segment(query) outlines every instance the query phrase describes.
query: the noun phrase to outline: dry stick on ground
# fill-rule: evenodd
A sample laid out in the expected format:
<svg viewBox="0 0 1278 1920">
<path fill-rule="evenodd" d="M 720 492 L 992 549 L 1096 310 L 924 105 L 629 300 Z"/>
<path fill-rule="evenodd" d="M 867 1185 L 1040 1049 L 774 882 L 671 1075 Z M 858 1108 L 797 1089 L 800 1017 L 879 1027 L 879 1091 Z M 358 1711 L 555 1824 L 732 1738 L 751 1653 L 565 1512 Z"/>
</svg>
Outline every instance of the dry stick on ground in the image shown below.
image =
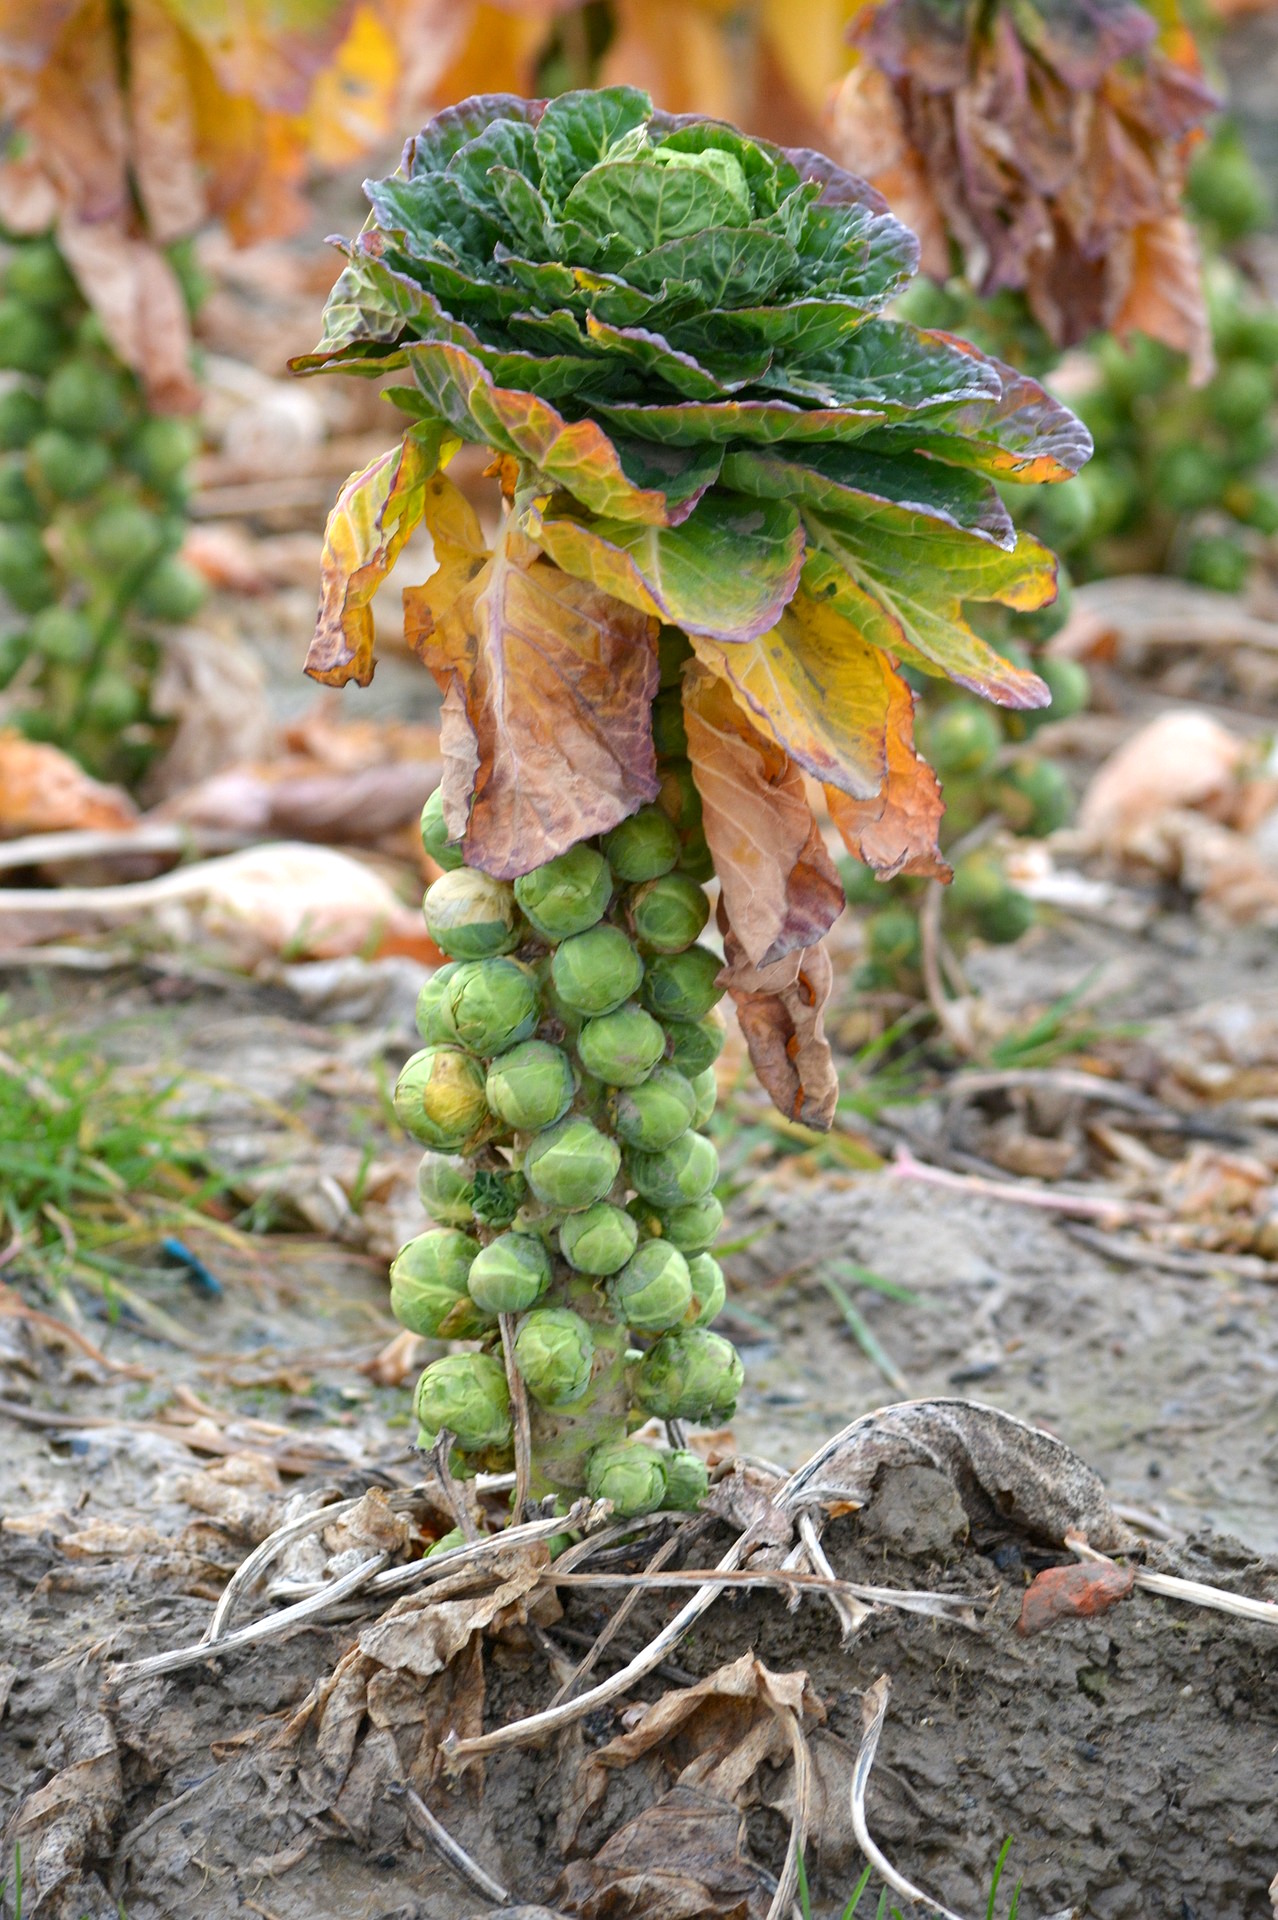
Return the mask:
<svg viewBox="0 0 1278 1920">
<path fill-rule="evenodd" d="M 584 1657 L 558 1690 L 549 1704 L 554 1707 L 571 1698 L 577 1687 L 592 1671 L 598 1660 L 635 1609 L 642 1595 L 642 1588 L 636 1588 L 622 1600 Z M 664 1568 L 680 1546 L 686 1543 L 689 1535 L 696 1525 L 695 1521 L 678 1528 L 656 1551 L 645 1570 L 654 1575 Z"/>
<path fill-rule="evenodd" d="M 1045 1188 L 1026 1182 L 990 1180 L 978 1175 L 957 1174 L 922 1162 L 906 1147 L 898 1146 L 890 1169 L 897 1179 L 910 1179 L 955 1191 L 964 1192 L 1082 1218 L 1127 1219 L 1166 1223 L 1170 1217 L 1166 1209 L 1150 1203 L 1130 1201 L 1120 1196 L 1101 1197 Z"/>
<path fill-rule="evenodd" d="M 1278 1602 L 1240 1595 L 1199 1582 L 1138 1568 L 1133 1569 L 1135 1586 L 1150 1592 L 1238 1617 L 1259 1621 L 1278 1628 Z M 1090 1547 L 1081 1536 L 1066 1534 L 1065 1545 L 1081 1560 L 1111 1566 L 1116 1565 L 1108 1556 Z"/>
<path fill-rule="evenodd" d="M 846 1581 L 834 1576 L 787 1567 L 760 1569 L 728 1569 L 721 1567 L 714 1570 L 678 1570 L 647 1573 L 586 1572 L 561 1574 L 554 1567 L 547 1572 L 546 1585 L 664 1588 L 704 1583 L 722 1587 L 772 1587 L 824 1594 L 850 1595 L 853 1599 L 888 1606 L 972 1628 L 976 1626 L 974 1611 L 989 1605 L 989 1596 L 940 1594 L 924 1590 L 886 1588 Z"/>
<path fill-rule="evenodd" d="M 435 1476 L 438 1481 L 446 1504 L 453 1515 L 456 1523 L 468 1543 L 474 1543 L 480 1538 L 473 1512 L 457 1485 L 449 1466 L 449 1457 L 456 1435 L 445 1427 L 440 1429 L 428 1455 Z"/>
<path fill-rule="evenodd" d="M 930 1909 L 936 1920 L 963 1920 L 916 1887 L 894 1868 L 870 1835 L 866 1818 L 865 1799 L 890 1696 L 890 1680 L 885 1672 L 867 1689 L 862 1701 L 864 1732 L 853 1770 L 850 1799 L 852 1823 L 857 1842 L 866 1858 L 889 1886 L 904 1897 Z"/>
<path fill-rule="evenodd" d="M 510 1907 L 512 1894 L 485 1871 L 447 1830 L 412 1787 L 405 1783 L 397 1783 L 388 1790 L 392 1796 L 402 1798 L 419 1830 L 444 1860 L 480 1895 L 500 1908 Z"/>
<path fill-rule="evenodd" d="M 943 889 L 939 881 L 930 882 L 919 914 L 920 964 L 928 1001 L 946 1038 L 960 1055 L 969 1056 L 973 1050 L 971 1035 L 947 994 L 941 972 L 940 956 L 942 947 L 941 920 Z"/>
<path fill-rule="evenodd" d="M 843 1646 L 849 1645 L 860 1627 L 873 1610 L 871 1606 L 848 1595 L 830 1590 L 827 1596 L 841 1624 Z M 811 1511 L 802 1511 L 799 1516 L 799 1531 L 812 1571 L 832 1581 L 838 1578 L 824 1550 Z"/>
<path fill-rule="evenodd" d="M 1278 1264 L 1261 1256 L 1161 1247 L 1143 1240 L 1130 1243 L 1119 1236 L 1075 1222 L 1065 1222 L 1065 1230 L 1071 1239 L 1120 1264 L 1150 1268 L 1176 1275 L 1207 1276 L 1222 1272 L 1241 1279 L 1255 1279 L 1272 1283 L 1278 1276 Z"/>
</svg>

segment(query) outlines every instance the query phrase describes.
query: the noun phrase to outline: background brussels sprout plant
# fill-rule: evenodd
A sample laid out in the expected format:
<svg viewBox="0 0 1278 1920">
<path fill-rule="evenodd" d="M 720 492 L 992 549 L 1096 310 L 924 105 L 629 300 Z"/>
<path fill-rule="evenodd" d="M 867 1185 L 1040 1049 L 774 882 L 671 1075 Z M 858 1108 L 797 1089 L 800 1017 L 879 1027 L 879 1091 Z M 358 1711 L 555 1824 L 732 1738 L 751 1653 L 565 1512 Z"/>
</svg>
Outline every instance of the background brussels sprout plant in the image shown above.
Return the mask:
<svg viewBox="0 0 1278 1920">
<path fill-rule="evenodd" d="M 320 613 L 307 671 L 332 686 L 373 671 L 372 597 L 417 527 L 430 531 L 436 570 L 404 593 L 406 636 L 441 686 L 444 781 L 423 814 L 423 843 L 443 871 L 425 894 L 425 922 L 451 963 L 422 996 L 422 1041 L 395 1090 L 399 1119 L 431 1152 L 421 1185 L 448 1231 L 479 1245 L 466 1285 L 476 1307 L 502 1316 L 473 1353 L 430 1363 L 416 1397 L 424 1435 L 449 1429 L 467 1466 L 515 1460 L 535 1491 L 603 1493 L 627 1514 L 696 1497 L 680 1444 L 681 1423 L 729 1418 L 742 1380 L 732 1345 L 708 1325 L 721 1304 L 715 1150 L 704 1133 L 729 992 L 760 1079 L 789 1117 L 828 1127 L 839 1091 L 822 1023 L 833 972 L 822 938 L 844 906 L 844 888 L 807 797 L 814 778 L 849 852 L 879 872 L 943 876 L 940 787 L 914 743 L 914 695 L 901 666 L 1027 712 L 1048 702 L 1049 688 L 968 624 L 965 601 L 1035 610 L 1055 596 L 1053 557 L 1011 522 L 994 481 L 1064 480 L 1088 457 L 1086 430 L 1033 379 L 953 338 L 884 316 L 917 267 L 917 245 L 872 189 L 813 152 L 782 150 L 712 121 L 661 115 L 633 88 L 536 101 L 486 96 L 444 112 L 408 144 L 399 173 L 368 187 L 372 212 L 330 297 L 320 347 L 295 367 L 397 377 L 390 396 L 408 417 L 399 443 L 344 486 L 327 528 Z M 464 441 L 486 448 L 500 501 L 493 535 L 445 469 Z M 483 1180 L 525 1183 L 514 1218 L 490 1226 L 477 1205 Z M 650 1415 L 669 1424 L 665 1451 L 626 1438 Z M 491 1254 L 502 1232 L 542 1245 L 551 1276 L 534 1251 Z M 536 1028 L 529 1034 L 526 981 L 537 985 Z M 705 885 L 718 882 L 714 944 Z M 465 1168 L 477 1201 L 467 1221 Z"/>
</svg>

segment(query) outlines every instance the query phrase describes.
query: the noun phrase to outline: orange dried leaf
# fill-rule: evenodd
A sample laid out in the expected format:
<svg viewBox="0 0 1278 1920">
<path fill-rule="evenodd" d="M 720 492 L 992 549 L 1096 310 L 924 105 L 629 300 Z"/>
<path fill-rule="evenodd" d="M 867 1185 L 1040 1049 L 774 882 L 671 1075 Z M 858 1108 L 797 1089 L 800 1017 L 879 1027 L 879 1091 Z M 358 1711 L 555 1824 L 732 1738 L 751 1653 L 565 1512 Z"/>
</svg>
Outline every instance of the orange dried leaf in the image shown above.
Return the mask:
<svg viewBox="0 0 1278 1920">
<path fill-rule="evenodd" d="M 948 880 L 952 872 L 939 850 L 938 833 L 945 803 L 934 771 L 916 753 L 913 742 L 913 694 L 905 682 L 891 673 L 890 705 L 886 733 L 887 773 L 879 793 L 867 800 L 856 799 L 827 783 L 824 794 L 832 818 L 850 853 L 870 866 L 885 880 L 904 874 Z"/>
<path fill-rule="evenodd" d="M 833 967 L 824 943 L 788 955 L 767 968 L 752 968 L 730 926 L 725 928 L 725 953 L 728 963 L 720 977 L 728 990 L 757 1075 L 779 1111 L 798 1122 L 825 1131 L 832 1125 L 839 1089 L 832 1053 L 824 1032 L 823 1015 L 833 984 Z"/>
<path fill-rule="evenodd" d="M 76 829 L 128 829 L 137 818 L 136 808 L 122 790 L 102 785 L 85 773 L 72 759 L 52 745 L 29 741 L 14 731 L 0 731 L 0 838 Z"/>
<path fill-rule="evenodd" d="M 1025 1593 L 1016 1630 L 1024 1636 L 1043 1631 L 1059 1621 L 1092 1617 L 1107 1610 L 1132 1593 L 1135 1578 L 1133 1569 L 1112 1564 L 1082 1563 L 1047 1569 L 1037 1576 Z"/>
<path fill-rule="evenodd" d="M 765 966 L 794 951 L 814 945 L 835 921 L 845 904 L 841 881 L 821 838 L 806 795 L 799 766 L 758 730 L 727 684 L 698 663 L 685 668 L 684 710 L 693 775 L 702 803 L 704 828 L 731 923 L 750 963 Z"/>
</svg>

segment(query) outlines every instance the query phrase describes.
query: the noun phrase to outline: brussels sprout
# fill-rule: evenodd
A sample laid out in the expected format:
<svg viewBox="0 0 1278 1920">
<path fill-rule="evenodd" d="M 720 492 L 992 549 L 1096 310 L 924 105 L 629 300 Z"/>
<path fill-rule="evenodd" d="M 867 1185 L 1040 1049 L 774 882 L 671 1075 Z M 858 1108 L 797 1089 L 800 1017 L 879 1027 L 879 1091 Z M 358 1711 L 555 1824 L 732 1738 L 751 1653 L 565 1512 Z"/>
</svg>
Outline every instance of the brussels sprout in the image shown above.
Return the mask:
<svg viewBox="0 0 1278 1920">
<path fill-rule="evenodd" d="M 514 893 L 510 885 L 477 870 L 462 867 L 442 874 L 426 891 L 423 902 L 423 913 L 429 935 L 446 954 L 457 959 L 477 959 L 508 952 L 518 944 L 520 936 Z"/>
<path fill-rule="evenodd" d="M 1002 735 L 998 720 L 992 712 L 972 701 L 959 700 L 949 705 L 925 728 L 924 752 L 929 762 L 944 780 L 967 774 L 978 774 L 991 763 L 1002 744 Z"/>
<path fill-rule="evenodd" d="M 715 863 L 704 834 L 698 830 L 684 839 L 676 870 L 703 886 L 715 877 Z"/>
<path fill-rule="evenodd" d="M 88 684 L 85 708 L 87 718 L 106 730 L 120 730 L 141 716 L 146 704 L 144 693 L 126 673 L 109 669 L 99 669 Z"/>
<path fill-rule="evenodd" d="M 508 1231 L 500 1235 L 479 1251 L 471 1266 L 467 1283 L 471 1296 L 482 1309 L 495 1314 L 522 1312 L 535 1304 L 549 1286 L 552 1276 L 551 1260 L 544 1243 L 535 1235 Z"/>
<path fill-rule="evenodd" d="M 692 1299 L 687 1323 L 696 1327 L 707 1326 L 723 1308 L 726 1298 L 726 1284 L 721 1265 L 707 1252 L 700 1252 L 688 1259 L 687 1264 L 692 1292 Z"/>
<path fill-rule="evenodd" d="M 512 1169 L 477 1168 L 473 1180 L 475 1217 L 486 1225 L 498 1228 L 508 1227 L 519 1213 L 527 1194 L 527 1183 L 522 1174 Z"/>
<path fill-rule="evenodd" d="M 636 1377 L 636 1397 L 642 1409 L 661 1418 L 699 1421 L 727 1419 L 734 1412 L 744 1375 L 739 1356 L 729 1341 L 705 1328 L 687 1328 L 662 1335 L 641 1362 Z"/>
<path fill-rule="evenodd" d="M 718 1155 L 712 1142 L 703 1134 L 687 1131 L 664 1149 L 651 1153 L 631 1148 L 626 1155 L 627 1177 L 640 1195 L 659 1207 L 677 1207 L 705 1196 L 718 1178 Z"/>
<path fill-rule="evenodd" d="M 1091 683 L 1087 668 L 1080 662 L 1074 659 L 1049 656 L 1039 663 L 1038 671 L 1050 690 L 1052 697 L 1051 707 L 1045 710 L 1045 719 L 1056 720 L 1068 718 L 1086 710 L 1091 698 Z"/>
<path fill-rule="evenodd" d="M 0 396 L 0 450 L 12 451 L 25 448 L 43 424 L 45 418 L 43 406 L 37 395 L 22 386 L 15 386 Z"/>
<path fill-rule="evenodd" d="M 207 599 L 207 585 L 201 574 L 174 555 L 169 555 L 158 562 L 148 575 L 139 592 L 136 604 L 139 611 L 149 618 L 169 623 L 178 623 L 192 619 Z"/>
<path fill-rule="evenodd" d="M 1236 594 L 1245 586 L 1251 570 L 1251 558 L 1246 549 L 1226 535 L 1199 535 L 1190 543 L 1185 559 L 1185 573 L 1191 580 L 1220 592 Z"/>
<path fill-rule="evenodd" d="M 466 1535 L 460 1527 L 456 1527 L 437 1538 L 426 1551 L 422 1558 L 431 1558 L 466 1545 Z"/>
<path fill-rule="evenodd" d="M 467 1235 L 449 1228 L 437 1228 L 418 1236 L 403 1247 L 390 1267 L 390 1306 L 395 1316 L 408 1330 L 424 1336 L 463 1339 L 478 1338 L 491 1324 L 491 1317 L 481 1310 L 467 1290 L 467 1275 L 472 1261 L 480 1251 L 478 1242 Z"/>
<path fill-rule="evenodd" d="M 86 532 L 86 541 L 94 561 L 107 573 L 113 575 L 140 573 L 158 556 L 163 540 L 162 530 L 157 516 L 137 503 L 122 501 L 104 508 L 91 521 Z"/>
<path fill-rule="evenodd" d="M 990 849 L 980 849 L 968 854 L 957 862 L 953 881 L 948 891 L 947 902 L 959 913 L 978 913 L 1001 901 L 1010 889 L 1001 858 Z"/>
<path fill-rule="evenodd" d="M 93 625 L 84 613 L 69 607 L 56 604 L 45 608 L 33 617 L 29 630 L 31 645 L 45 659 L 60 665 L 80 667 L 88 661 L 94 651 L 95 635 Z"/>
<path fill-rule="evenodd" d="M 917 914 L 907 905 L 883 907 L 865 921 L 864 930 L 867 954 L 871 961 L 890 969 L 917 966 L 921 947 Z"/>
<path fill-rule="evenodd" d="M 11 523 L 37 520 L 40 516 L 39 504 L 26 476 L 26 462 L 19 457 L 0 463 L 0 522 Z"/>
<path fill-rule="evenodd" d="M 1233 362 L 1219 373 L 1207 389 L 1207 402 L 1213 417 L 1227 432 L 1241 430 L 1266 414 L 1274 402 L 1274 385 L 1271 370 L 1259 362 L 1246 359 Z"/>
<path fill-rule="evenodd" d="M 612 876 L 603 855 L 588 845 L 578 844 L 562 855 L 518 878 L 514 884 L 516 901 L 532 927 L 546 940 L 557 941 L 594 927 L 608 907 L 612 891 Z"/>
<path fill-rule="evenodd" d="M 432 1435 L 446 1428 L 454 1434 L 458 1449 L 468 1452 L 507 1444 L 511 1436 L 509 1395 L 503 1365 L 495 1356 L 483 1353 L 453 1353 L 431 1363 L 419 1377 L 413 1401 L 420 1426 Z"/>
<path fill-rule="evenodd" d="M 708 1491 L 709 1477 L 707 1465 L 700 1456 L 687 1450 L 671 1450 L 663 1456 L 667 1478 L 666 1492 L 662 1502 L 662 1509 L 673 1511 L 691 1511 L 696 1509 Z"/>
<path fill-rule="evenodd" d="M 665 1022 L 671 1062 L 681 1073 L 692 1079 L 712 1067 L 722 1050 L 725 1039 L 725 1028 L 722 1018 L 716 1010 L 702 1020 L 695 1022 L 672 1020 Z"/>
<path fill-rule="evenodd" d="M 426 801 L 421 814 L 420 833 L 424 850 L 442 871 L 456 871 L 465 865 L 465 857 L 460 847 L 450 842 L 442 808 L 442 788 L 436 788 Z"/>
<path fill-rule="evenodd" d="M 107 446 L 99 440 L 81 440 L 58 428 L 47 428 L 36 435 L 30 445 L 28 456 L 34 481 L 56 499 L 79 500 L 94 492 L 106 479 L 111 467 L 111 457 Z"/>
<path fill-rule="evenodd" d="M 658 954 L 646 964 L 642 1000 L 652 1013 L 662 1020 L 700 1021 L 714 1008 L 725 990 L 716 983 L 724 962 L 709 949 L 702 946 L 692 946 L 681 952 Z"/>
<path fill-rule="evenodd" d="M 510 958 L 494 957 L 461 964 L 446 982 L 438 1016 L 456 1040 L 473 1051 L 488 1056 L 505 1051 L 531 1035 L 539 1018 L 539 996 L 534 978 L 528 969 Z"/>
<path fill-rule="evenodd" d="M 617 1514 L 623 1517 L 634 1517 L 657 1510 L 665 1504 L 668 1484 L 666 1460 L 660 1451 L 642 1442 L 624 1441 L 596 1447 L 591 1454 L 586 1467 L 586 1491 L 593 1500 L 608 1500 Z"/>
<path fill-rule="evenodd" d="M 488 1117 L 482 1064 L 463 1050 L 442 1045 L 422 1048 L 404 1064 L 392 1095 L 396 1116 L 407 1132 L 425 1145 L 449 1152 L 468 1142 Z"/>
<path fill-rule="evenodd" d="M 1053 761 L 1023 757 L 1003 772 L 994 788 L 996 805 L 1014 832 L 1041 838 L 1055 831 L 1067 821 L 1073 809 L 1072 789 L 1064 772 Z"/>
<path fill-rule="evenodd" d="M 418 1194 L 427 1213 L 442 1226 L 467 1229 L 474 1224 L 474 1188 L 471 1170 L 465 1162 L 429 1150 L 423 1156 L 418 1168 L 417 1181 Z"/>
<path fill-rule="evenodd" d="M 634 1252 L 638 1239 L 638 1226 L 626 1211 L 605 1201 L 600 1201 L 582 1211 L 571 1214 L 562 1222 L 559 1231 L 560 1252 L 574 1270 L 594 1276 L 610 1276 L 624 1266 Z"/>
<path fill-rule="evenodd" d="M 660 1228 L 664 1237 L 685 1254 L 700 1253 L 714 1244 L 722 1227 L 725 1212 L 721 1203 L 712 1192 L 698 1200 L 663 1210 L 660 1216 Z"/>
<path fill-rule="evenodd" d="M 124 424 L 126 407 L 122 377 L 111 368 L 91 359 L 75 358 L 66 360 L 51 374 L 45 393 L 46 410 L 52 423 L 72 434 L 111 434 Z"/>
<path fill-rule="evenodd" d="M 688 743 L 683 711 L 682 687 L 671 687 L 659 694 L 652 707 L 652 734 L 654 750 L 659 760 L 686 757 Z"/>
<path fill-rule="evenodd" d="M 701 830 L 703 815 L 703 806 L 691 769 L 686 761 L 679 760 L 659 768 L 659 783 L 658 804 L 671 820 L 682 838 Z"/>
<path fill-rule="evenodd" d="M 685 874 L 671 873 L 652 880 L 635 889 L 628 902 L 631 923 L 637 940 L 644 946 L 658 953 L 675 954 L 691 946 L 703 931 L 709 917 L 709 903 L 703 888 Z"/>
<path fill-rule="evenodd" d="M 692 1300 L 692 1290 L 687 1263 L 681 1253 L 663 1240 L 651 1239 L 640 1245 L 625 1266 L 609 1280 L 607 1290 L 609 1299 L 620 1320 L 638 1333 L 659 1333 L 677 1325 L 685 1318 Z"/>
<path fill-rule="evenodd" d="M 30 306 L 58 313 L 78 298 L 76 283 L 56 244 L 51 238 L 43 237 L 24 242 L 16 249 L 5 270 L 6 292 Z"/>
<path fill-rule="evenodd" d="M 611 1121 L 616 1132 L 627 1145 L 647 1151 L 658 1151 L 668 1146 L 693 1123 L 696 1109 L 696 1095 L 688 1080 L 675 1068 L 661 1064 L 638 1086 L 619 1091 L 611 1105 Z"/>
<path fill-rule="evenodd" d="M 534 1137 L 525 1157 L 524 1172 L 534 1195 L 548 1205 L 573 1209 L 582 1209 L 605 1197 L 616 1180 L 620 1165 L 620 1151 L 616 1143 L 581 1115 L 571 1115 Z"/>
<path fill-rule="evenodd" d="M 1034 923 L 1035 913 L 1033 902 L 1028 896 L 1009 886 L 1001 899 L 982 910 L 976 917 L 977 929 L 982 938 L 994 944 L 1011 944 L 1022 937 Z"/>
<path fill-rule="evenodd" d="M 152 415 L 145 418 L 129 437 L 124 453 L 125 462 L 145 483 L 161 492 L 168 490 L 179 480 L 199 450 L 199 429 L 190 422 L 171 416 Z"/>
<path fill-rule="evenodd" d="M 54 363 L 58 350 L 58 343 L 45 318 L 15 299 L 5 298 L 0 301 L 0 368 L 36 375 L 47 373 Z"/>
<path fill-rule="evenodd" d="M 690 1124 L 697 1130 L 703 1129 L 715 1110 L 718 1092 L 717 1079 L 713 1067 L 708 1067 L 694 1077 L 690 1082 L 696 1103 Z"/>
<path fill-rule="evenodd" d="M 630 1003 L 583 1024 L 577 1039 L 577 1051 L 584 1067 L 601 1082 L 611 1087 L 635 1087 L 647 1078 L 664 1054 L 666 1041 L 663 1029 L 655 1019 L 636 1004 Z"/>
<path fill-rule="evenodd" d="M 683 665 L 693 657 L 693 649 L 685 633 L 679 628 L 664 624 L 659 631 L 658 652 L 661 690 L 679 686 L 682 680 Z"/>
<path fill-rule="evenodd" d="M 444 963 L 433 972 L 419 990 L 416 1003 L 416 1024 L 422 1040 L 427 1043 L 446 1043 L 454 1036 L 443 1015 L 443 1004 L 448 983 L 464 963 L 454 961 Z"/>
<path fill-rule="evenodd" d="M 555 952 L 550 966 L 553 989 L 564 1006 L 580 1016 L 595 1017 L 611 1012 L 632 997 L 643 979 L 643 962 L 622 929 L 605 923 L 565 939 Z"/>
<path fill-rule="evenodd" d="M 27 613 L 37 613 L 55 599 L 54 580 L 40 533 L 33 526 L 0 524 L 0 588 L 18 610 Z"/>
<path fill-rule="evenodd" d="M 653 804 L 641 808 L 603 838 L 603 851 L 617 878 L 630 883 L 642 882 L 672 871 L 679 857 L 680 847 L 678 834 L 673 824 L 661 808 Z"/>
<path fill-rule="evenodd" d="M 583 1397 L 589 1384 L 595 1346 L 589 1325 L 580 1315 L 567 1308 L 538 1308 L 527 1314 L 520 1324 L 514 1343 L 514 1360 L 531 1396 L 541 1405 L 552 1408 L 568 1405 Z"/>
<path fill-rule="evenodd" d="M 575 1084 L 571 1062 L 565 1052 L 546 1041 L 529 1039 L 498 1056 L 487 1070 L 486 1095 L 491 1111 L 509 1126 L 524 1131 L 551 1126 L 565 1114 L 573 1099 Z"/>
</svg>

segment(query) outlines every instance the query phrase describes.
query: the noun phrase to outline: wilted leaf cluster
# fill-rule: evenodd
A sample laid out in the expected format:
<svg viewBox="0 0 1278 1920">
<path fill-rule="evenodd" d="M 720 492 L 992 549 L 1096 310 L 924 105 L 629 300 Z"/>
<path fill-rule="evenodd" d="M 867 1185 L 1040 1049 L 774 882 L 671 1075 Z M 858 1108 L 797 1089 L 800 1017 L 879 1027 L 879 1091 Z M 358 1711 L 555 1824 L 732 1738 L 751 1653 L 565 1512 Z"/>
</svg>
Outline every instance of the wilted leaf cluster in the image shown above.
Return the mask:
<svg viewBox="0 0 1278 1920">
<path fill-rule="evenodd" d="M 1102 0 L 1090 5 L 1033 4 L 1033 0 L 871 0 L 852 25 L 857 61 L 838 94 L 835 143 L 844 161 L 876 183 L 922 241 L 924 270 L 944 281 L 958 265 L 981 295 L 1020 288 L 1035 318 L 1058 347 L 1079 342 L 1095 331 L 1142 332 L 1188 353 L 1199 376 L 1210 369 L 1210 348 L 1195 235 L 1180 209 L 1186 170 L 1197 133 L 1217 102 L 1203 81 L 1194 42 L 1171 6 L 1140 7 L 1131 0 Z"/>
<path fill-rule="evenodd" d="M 129 779 L 141 771 L 156 741 L 148 700 L 159 627 L 191 617 L 203 598 L 203 581 L 176 556 L 186 528 L 187 471 L 197 440 L 185 421 L 149 414 L 138 382 L 113 354 L 96 315 L 87 308 L 51 235 L 30 240 L 1 242 L 0 293 L 0 687 L 7 722 L 70 750 L 94 773 Z"/>
</svg>

